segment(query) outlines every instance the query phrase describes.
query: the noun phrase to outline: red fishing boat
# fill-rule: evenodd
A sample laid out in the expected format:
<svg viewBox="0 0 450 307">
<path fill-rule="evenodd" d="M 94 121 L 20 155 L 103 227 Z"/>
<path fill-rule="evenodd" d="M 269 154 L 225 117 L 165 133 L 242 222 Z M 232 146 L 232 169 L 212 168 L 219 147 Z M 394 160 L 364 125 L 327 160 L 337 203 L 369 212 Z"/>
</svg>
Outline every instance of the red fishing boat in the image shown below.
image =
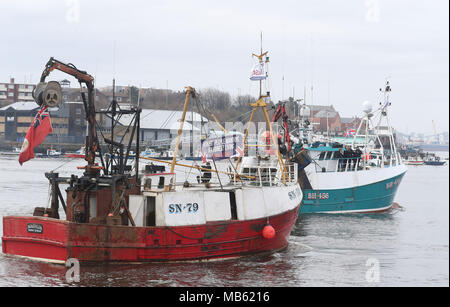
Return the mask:
<svg viewBox="0 0 450 307">
<path fill-rule="evenodd" d="M 85 151 L 84 147 L 83 147 L 78 150 L 74 152 L 66 152 L 64 155 L 65 158 L 85 158 Z"/>
<path fill-rule="evenodd" d="M 130 165 L 130 149 L 139 152 L 140 108 L 119 109 L 114 98 L 108 110 L 95 110 L 93 77 L 71 64 L 66 64 L 51 58 L 47 64 L 40 80 L 44 87 L 46 77 L 55 69 L 68 73 L 86 86 L 87 93 L 82 93 L 88 121 L 85 159 L 87 163 L 82 176 L 60 177 L 58 173 L 45 173 L 51 185 L 51 206 L 35 208 L 33 216 L 3 216 L 2 250 L 4 254 L 20 256 L 57 263 L 65 263 L 70 257 L 82 262 L 146 262 L 171 261 L 198 261 L 231 258 L 262 253 L 272 253 L 287 247 L 289 235 L 297 219 L 302 193 L 298 183 L 295 165 L 278 164 L 280 156 L 246 168 L 246 173 L 228 173 L 229 182 L 221 181 L 217 184 L 208 180 L 195 184 L 185 182 L 180 185 L 176 182 L 175 166 L 183 166 L 176 161 L 178 145 L 168 172 L 160 165 L 147 165 L 141 172 L 139 154 Z M 133 118 L 127 130 L 126 144 L 114 141 L 116 118 L 124 114 Z M 95 118 L 99 112 L 112 118 L 111 134 L 100 143 L 100 136 L 97 132 Z M 33 95 L 40 106 L 55 105 L 56 101 L 47 101 L 45 95 Z M 195 96 L 195 90 L 187 86 L 183 118 L 190 98 Z M 193 167 L 210 175 L 221 171 L 208 168 Z M 109 153 L 105 156 L 100 149 L 107 146 Z M 67 185 L 65 198 L 62 192 L 61 185 Z M 65 213 L 65 219 L 60 219 L 60 211 Z M 182 121 L 178 135 L 179 142 L 183 122 Z M 260 98 L 258 106 L 263 106 Z"/>
</svg>

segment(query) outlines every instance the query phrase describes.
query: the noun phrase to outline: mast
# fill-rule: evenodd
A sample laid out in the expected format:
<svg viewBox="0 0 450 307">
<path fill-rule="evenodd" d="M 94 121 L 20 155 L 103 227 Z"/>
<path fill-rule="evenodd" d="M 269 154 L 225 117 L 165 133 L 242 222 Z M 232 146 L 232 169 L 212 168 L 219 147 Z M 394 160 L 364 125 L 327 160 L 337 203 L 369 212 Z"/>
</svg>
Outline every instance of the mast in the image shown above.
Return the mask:
<svg viewBox="0 0 450 307">
<path fill-rule="evenodd" d="M 173 173 L 174 171 L 178 154 L 179 146 L 182 133 L 185 119 L 189 103 L 190 95 L 195 96 L 195 89 L 187 85 L 186 90 L 186 96 L 183 111 L 182 117 L 180 122 L 180 126 L 178 130 L 178 134 L 173 157 L 171 165 L 171 169 L 170 172 Z"/>
<path fill-rule="evenodd" d="M 266 95 L 262 95 L 262 81 L 267 78 L 267 74 L 261 75 L 264 71 L 264 64 L 269 62 L 268 52 L 263 52 L 262 45 L 262 32 L 261 34 L 261 47 L 260 54 L 252 54 L 252 56 L 258 58 L 260 71 L 252 76 L 250 79 L 255 80 L 254 78 L 260 82 L 260 93 L 259 98 L 256 102 L 249 104 L 253 109 L 249 121 L 247 129 L 245 133 L 244 140 L 244 145 L 245 147 L 248 135 L 253 118 L 258 108 L 262 110 L 264 117 L 269 128 L 269 132 L 271 136 L 272 140 L 272 145 L 276 147 L 277 157 L 278 163 L 280 167 L 282 175 L 283 183 L 286 183 L 286 172 L 283 160 L 279 151 L 278 143 L 274 134 L 271 123 L 268 113 L 267 108 L 268 104 L 263 100 L 270 97 L 270 92 L 267 92 Z M 236 171 L 237 170 L 242 158 L 239 157 L 235 167 Z"/>
</svg>

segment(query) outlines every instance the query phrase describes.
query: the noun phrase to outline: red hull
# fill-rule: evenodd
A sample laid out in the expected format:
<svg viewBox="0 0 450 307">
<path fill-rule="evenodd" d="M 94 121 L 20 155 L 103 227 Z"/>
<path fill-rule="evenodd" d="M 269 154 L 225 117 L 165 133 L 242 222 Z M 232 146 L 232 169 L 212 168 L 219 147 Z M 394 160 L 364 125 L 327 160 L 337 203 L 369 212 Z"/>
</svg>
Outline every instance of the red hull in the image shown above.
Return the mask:
<svg viewBox="0 0 450 307">
<path fill-rule="evenodd" d="M 74 154 L 68 153 L 64 155 L 64 157 L 69 158 L 85 158 L 85 154 L 78 154 L 72 153 Z"/>
<path fill-rule="evenodd" d="M 292 210 L 268 219 L 270 223 L 276 230 L 275 238 L 267 239 L 262 236 L 262 230 L 267 222 L 267 218 L 245 221 L 229 221 L 209 223 L 205 225 L 169 227 L 136 227 L 83 224 L 43 217 L 23 217 L 9 216 L 3 218 L 3 239 L 2 250 L 4 254 L 18 255 L 55 262 L 64 262 L 69 258 L 75 258 L 82 262 L 143 262 L 211 260 L 215 259 L 239 257 L 252 254 L 272 252 L 286 248 L 288 244 L 288 239 L 298 216 L 299 206 Z M 40 225 L 36 234 L 36 229 L 32 229 L 36 224 Z"/>
</svg>

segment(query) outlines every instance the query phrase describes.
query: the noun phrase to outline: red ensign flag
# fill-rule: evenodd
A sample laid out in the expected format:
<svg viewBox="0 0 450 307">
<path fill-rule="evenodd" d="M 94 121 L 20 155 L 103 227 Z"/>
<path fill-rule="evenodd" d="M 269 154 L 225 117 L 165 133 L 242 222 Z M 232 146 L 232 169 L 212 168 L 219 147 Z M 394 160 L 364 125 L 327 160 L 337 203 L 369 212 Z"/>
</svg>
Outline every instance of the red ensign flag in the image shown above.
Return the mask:
<svg viewBox="0 0 450 307">
<path fill-rule="evenodd" d="M 33 158 L 34 158 L 34 148 L 42 143 L 45 139 L 48 134 L 52 132 L 52 127 L 51 125 L 49 113 L 46 106 L 45 106 L 39 110 L 34 119 L 25 137 L 21 150 L 19 157 L 19 162 L 21 165 L 25 162 Z"/>
</svg>

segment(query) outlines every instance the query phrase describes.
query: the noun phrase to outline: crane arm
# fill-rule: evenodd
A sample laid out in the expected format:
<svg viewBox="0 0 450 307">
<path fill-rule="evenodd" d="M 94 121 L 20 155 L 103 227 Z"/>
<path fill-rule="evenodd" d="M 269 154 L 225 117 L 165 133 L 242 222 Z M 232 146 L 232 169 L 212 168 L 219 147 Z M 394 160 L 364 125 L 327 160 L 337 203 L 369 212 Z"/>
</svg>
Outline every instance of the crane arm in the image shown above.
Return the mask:
<svg viewBox="0 0 450 307">
<path fill-rule="evenodd" d="M 211 113 L 211 115 L 215 121 L 225 134 L 227 134 L 228 133 L 226 129 L 221 125 L 219 121 L 213 113 Z"/>
<path fill-rule="evenodd" d="M 57 60 L 52 57 L 47 63 L 39 81 L 44 82 L 46 77 L 54 70 L 56 69 L 66 73 L 73 76 L 80 82 L 86 83 L 88 85 L 93 84 L 94 78 L 85 71 L 80 70 L 76 68 L 73 64 L 67 64 Z"/>
<path fill-rule="evenodd" d="M 286 112 L 285 105 L 284 103 L 279 103 L 281 104 L 278 104 L 277 108 L 272 117 L 272 122 L 276 122 L 281 118 L 282 118 L 284 131 L 284 139 L 289 153 L 290 150 L 291 151 L 290 137 L 288 123 L 288 116 Z"/>
<path fill-rule="evenodd" d="M 87 102 L 83 93 L 82 94 L 85 110 L 87 116 L 88 128 L 86 139 L 86 149 L 85 160 L 89 163 L 86 167 L 86 172 L 96 172 L 94 164 L 95 164 L 95 159 L 96 153 L 99 149 L 99 143 L 97 138 L 95 118 L 94 91 L 94 78 L 85 71 L 79 70 L 72 64 L 66 64 L 51 57 L 47 63 L 41 76 L 40 82 L 44 82 L 51 72 L 57 69 L 74 77 L 81 83 L 85 83 L 87 87 Z"/>
</svg>

